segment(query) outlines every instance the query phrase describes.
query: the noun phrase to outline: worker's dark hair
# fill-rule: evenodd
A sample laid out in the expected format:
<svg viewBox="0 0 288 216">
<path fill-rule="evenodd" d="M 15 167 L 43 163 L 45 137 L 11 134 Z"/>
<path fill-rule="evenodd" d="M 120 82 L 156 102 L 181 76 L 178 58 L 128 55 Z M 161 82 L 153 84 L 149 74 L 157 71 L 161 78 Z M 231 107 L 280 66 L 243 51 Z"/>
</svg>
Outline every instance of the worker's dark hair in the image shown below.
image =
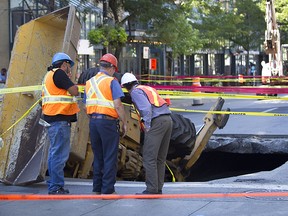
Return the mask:
<svg viewBox="0 0 288 216">
<path fill-rule="evenodd" d="M 63 63 L 64 61 L 65 63 L 65 60 L 61 60 L 56 62 L 55 63 L 47 68 L 47 71 L 49 71 L 55 68 L 60 68 Z"/>
<path fill-rule="evenodd" d="M 56 61 L 54 64 L 53 62 L 53 66 L 52 64 L 53 68 L 58 68 L 62 66 L 60 65 L 64 64 L 62 63 L 66 61 L 65 60 L 58 60 L 60 61 Z"/>
<path fill-rule="evenodd" d="M 123 84 L 123 87 L 127 89 L 128 91 L 132 89 L 132 87 L 138 84 L 138 81 L 134 81 L 132 82 L 128 82 L 130 83 Z"/>
</svg>

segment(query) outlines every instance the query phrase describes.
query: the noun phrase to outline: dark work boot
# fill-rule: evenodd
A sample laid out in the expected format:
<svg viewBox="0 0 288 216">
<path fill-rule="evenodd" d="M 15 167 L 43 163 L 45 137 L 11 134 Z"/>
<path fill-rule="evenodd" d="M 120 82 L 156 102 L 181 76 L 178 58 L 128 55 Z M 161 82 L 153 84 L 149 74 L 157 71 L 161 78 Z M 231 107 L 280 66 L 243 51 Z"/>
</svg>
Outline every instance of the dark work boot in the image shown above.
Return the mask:
<svg viewBox="0 0 288 216">
<path fill-rule="evenodd" d="M 65 194 L 69 194 L 69 190 L 67 189 L 65 189 L 62 187 L 54 191 L 49 191 L 48 194 L 53 195 L 57 195 L 58 194 L 62 195 Z"/>
</svg>

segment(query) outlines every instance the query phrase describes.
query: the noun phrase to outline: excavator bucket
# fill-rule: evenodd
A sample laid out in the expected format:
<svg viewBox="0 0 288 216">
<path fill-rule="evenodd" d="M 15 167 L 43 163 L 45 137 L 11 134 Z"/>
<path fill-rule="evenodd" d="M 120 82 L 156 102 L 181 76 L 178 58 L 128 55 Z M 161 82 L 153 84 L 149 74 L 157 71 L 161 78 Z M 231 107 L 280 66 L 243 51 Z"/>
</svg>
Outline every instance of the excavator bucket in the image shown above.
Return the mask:
<svg viewBox="0 0 288 216">
<path fill-rule="evenodd" d="M 196 162 L 199 158 L 204 149 L 213 133 L 217 128 L 222 129 L 223 129 L 228 121 L 229 117 L 228 113 L 224 115 L 222 114 L 217 114 L 207 113 L 204 118 L 204 124 L 200 130 L 197 134 L 197 138 L 193 149 L 190 154 L 185 157 L 183 162 L 181 163 L 185 164 L 185 167 L 183 171 L 184 173 L 188 171 Z M 214 106 L 209 110 L 213 111 L 221 111 L 224 103 L 224 98 L 223 100 L 220 96 Z M 230 111 L 229 107 L 226 111 Z"/>
<path fill-rule="evenodd" d="M 43 181 L 47 168 L 47 159 L 48 145 L 47 133 L 44 122 L 40 120 L 41 112 L 41 107 L 37 102 L 41 97 L 41 89 L 32 91 L 27 88 L 27 92 L 14 93 L 4 94 L 0 110 L 0 179 L 4 184 L 23 185 L 36 182 Z M 48 67 L 51 63 L 53 55 L 57 52 L 65 52 L 75 61 L 77 54 L 77 46 L 81 30 L 80 22 L 76 16 L 76 10 L 74 6 L 69 6 L 56 11 L 44 16 L 31 21 L 19 27 L 17 32 L 9 66 L 6 88 L 24 87 L 27 86 L 40 86 Z M 73 70 L 73 78 L 75 76 L 77 64 Z M 27 112 L 34 104 L 34 108 Z M 12 125 L 19 120 L 19 124 Z"/>
</svg>

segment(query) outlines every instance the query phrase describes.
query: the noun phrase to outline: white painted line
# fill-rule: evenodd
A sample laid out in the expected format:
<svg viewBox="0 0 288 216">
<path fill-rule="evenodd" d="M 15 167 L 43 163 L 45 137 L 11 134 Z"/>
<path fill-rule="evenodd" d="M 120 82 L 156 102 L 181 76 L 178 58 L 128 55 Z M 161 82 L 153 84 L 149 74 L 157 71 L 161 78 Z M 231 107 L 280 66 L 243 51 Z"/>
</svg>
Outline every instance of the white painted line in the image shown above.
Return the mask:
<svg viewBox="0 0 288 216">
<path fill-rule="evenodd" d="M 273 108 L 263 111 L 265 113 L 272 111 L 278 108 Z"/>
<path fill-rule="evenodd" d="M 270 183 L 263 184 L 257 183 L 252 183 L 246 184 L 248 183 L 244 181 L 243 183 L 234 183 L 236 182 L 228 183 L 211 183 L 207 182 L 207 183 L 203 182 L 199 183 L 200 182 L 179 182 L 175 183 L 169 182 L 165 182 L 164 187 L 165 188 L 178 188 L 182 190 L 186 188 L 230 188 L 235 189 L 239 188 L 244 189 L 255 189 L 276 190 L 288 190 L 288 185 L 284 184 Z M 144 188 L 146 187 L 144 182 L 117 182 L 115 186 L 117 187 L 136 188 Z M 75 181 L 65 181 L 65 185 L 76 186 L 92 186 L 92 180 L 91 178 L 91 182 Z"/>
</svg>

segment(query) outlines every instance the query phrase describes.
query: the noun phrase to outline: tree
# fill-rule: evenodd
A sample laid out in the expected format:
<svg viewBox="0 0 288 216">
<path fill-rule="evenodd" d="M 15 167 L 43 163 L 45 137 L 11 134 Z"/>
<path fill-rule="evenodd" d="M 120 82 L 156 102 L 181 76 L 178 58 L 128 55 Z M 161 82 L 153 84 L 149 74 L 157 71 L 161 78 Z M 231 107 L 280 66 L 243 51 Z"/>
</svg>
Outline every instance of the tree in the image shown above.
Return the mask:
<svg viewBox="0 0 288 216">
<path fill-rule="evenodd" d="M 186 8 L 182 5 L 166 5 L 164 9 L 162 6 L 162 13 L 154 18 L 153 19 L 153 29 L 146 32 L 151 35 L 155 35 L 155 38 L 168 46 L 172 48 L 174 56 L 183 55 L 190 55 L 203 47 L 202 41 L 199 36 L 199 31 L 192 26 L 189 20 L 189 14 L 185 13 Z"/>
<path fill-rule="evenodd" d="M 237 32 L 236 25 L 242 20 L 234 14 L 233 15 L 233 11 L 229 12 L 223 9 L 222 3 L 213 1 L 214 0 L 199 1 L 191 0 L 190 5 L 192 6 L 191 10 L 193 11 L 191 14 L 191 22 L 194 27 L 199 30 L 203 45 L 205 49 L 215 50 L 222 49 L 225 45 L 225 41 Z"/>
<path fill-rule="evenodd" d="M 249 64 L 249 52 L 254 49 L 259 50 L 261 44 L 263 44 L 265 32 L 265 23 L 264 14 L 261 10 L 259 4 L 252 0 L 244 0 L 240 1 L 236 1 L 235 8 L 237 8 L 235 15 L 236 16 L 241 18 L 241 22 L 236 24 L 236 30 L 235 34 L 228 38 L 231 41 L 238 45 L 243 47 L 243 49 L 247 51 L 246 64 L 246 70 L 248 70 Z"/>
<path fill-rule="evenodd" d="M 222 3 L 210 0 L 200 1 L 194 4 L 195 10 L 197 11 L 191 19 L 199 21 L 192 24 L 200 31 L 202 37 L 205 42 L 204 47 L 207 48 L 218 49 L 225 46 L 225 42 L 229 41 L 230 45 L 230 48 L 238 46 L 247 51 L 246 66 L 248 70 L 249 63 L 249 51 L 254 49 L 259 50 L 260 45 L 262 45 L 264 40 L 265 24 L 264 14 L 259 5 L 255 0 L 239 0 L 235 2 L 235 4 L 230 3 L 230 7 L 224 8 Z"/>
<path fill-rule="evenodd" d="M 103 25 L 96 29 L 91 30 L 88 34 L 88 38 L 91 44 L 101 44 L 105 47 L 111 46 L 110 47 L 115 53 L 117 53 L 118 47 L 121 47 L 125 45 L 127 41 L 127 35 L 124 28 L 119 26 L 114 26 Z"/>
<path fill-rule="evenodd" d="M 168 46 L 172 48 L 174 56 L 183 55 L 190 55 L 194 53 L 198 50 L 202 48 L 203 46 L 202 42 L 200 38 L 199 32 L 196 28 L 195 30 L 184 15 L 179 14 L 175 20 L 171 15 L 170 19 L 158 20 L 160 21 L 154 23 L 158 39 Z"/>
<path fill-rule="evenodd" d="M 276 19 L 279 26 L 281 40 L 281 44 L 288 44 L 288 7 L 287 0 L 276 0 L 275 3 Z"/>
<path fill-rule="evenodd" d="M 102 45 L 107 46 L 115 50 L 116 57 L 119 57 L 120 51 L 125 42 L 125 36 L 122 30 L 123 27 L 126 22 L 129 24 L 136 21 L 148 25 L 150 23 L 151 28 L 147 30 L 144 36 L 147 41 L 151 40 L 163 43 L 172 48 L 174 54 L 190 54 L 194 51 L 202 47 L 198 35 L 198 31 L 194 29 L 189 23 L 183 7 L 181 4 L 177 5 L 171 0 L 154 0 L 149 1 L 145 0 L 109 0 L 108 15 L 111 19 L 107 26 L 98 26 L 89 33 L 89 39 L 92 44 L 97 44 L 102 43 Z M 109 36 L 114 35 L 114 38 Z"/>
</svg>

